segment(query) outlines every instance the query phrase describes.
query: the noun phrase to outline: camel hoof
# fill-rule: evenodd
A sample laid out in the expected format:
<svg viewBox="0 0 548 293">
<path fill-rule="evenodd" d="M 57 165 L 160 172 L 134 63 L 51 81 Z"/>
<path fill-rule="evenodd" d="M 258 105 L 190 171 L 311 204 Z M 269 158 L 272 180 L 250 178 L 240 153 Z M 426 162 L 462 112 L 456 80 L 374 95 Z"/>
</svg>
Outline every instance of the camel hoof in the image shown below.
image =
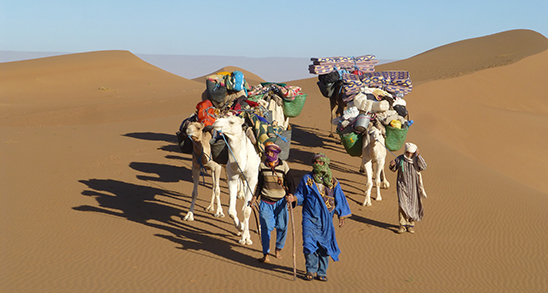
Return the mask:
<svg viewBox="0 0 548 293">
<path fill-rule="evenodd" d="M 213 205 L 209 205 L 206 209 L 206 211 L 210 212 L 214 211 L 214 209 Z"/>
<path fill-rule="evenodd" d="M 384 189 L 388 189 L 390 186 L 389 182 L 384 182 L 381 184 L 381 188 Z"/>
<path fill-rule="evenodd" d="M 380 196 L 379 196 L 374 199 L 377 201 L 382 201 L 382 197 Z"/>
<path fill-rule="evenodd" d="M 183 219 L 183 221 L 194 221 L 193 213 L 191 212 L 189 212 Z"/>
<path fill-rule="evenodd" d="M 361 205 L 364 206 L 371 206 L 372 205 L 371 202 L 365 202 Z"/>
<path fill-rule="evenodd" d="M 242 245 L 252 245 L 253 243 L 251 239 L 249 238 L 245 238 L 247 239 L 243 239 L 239 240 L 239 243 Z"/>
<path fill-rule="evenodd" d="M 214 217 L 220 218 L 224 218 L 225 217 L 224 213 L 217 213 L 213 215 L 215 216 Z"/>
<path fill-rule="evenodd" d="M 334 137 L 333 133 L 330 133 L 328 136 L 328 137 L 333 138 Z"/>
</svg>

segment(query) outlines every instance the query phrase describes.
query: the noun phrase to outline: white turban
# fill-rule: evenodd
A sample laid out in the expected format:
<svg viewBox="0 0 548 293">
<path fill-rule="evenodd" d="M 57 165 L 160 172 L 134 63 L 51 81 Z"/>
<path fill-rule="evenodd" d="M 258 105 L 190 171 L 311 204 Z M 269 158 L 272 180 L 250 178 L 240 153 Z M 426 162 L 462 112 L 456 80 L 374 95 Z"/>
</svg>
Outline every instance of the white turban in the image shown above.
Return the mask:
<svg viewBox="0 0 548 293">
<path fill-rule="evenodd" d="M 416 152 L 417 148 L 417 146 L 415 144 L 411 143 L 407 142 L 409 143 L 405 143 L 405 152 L 414 153 Z"/>
</svg>

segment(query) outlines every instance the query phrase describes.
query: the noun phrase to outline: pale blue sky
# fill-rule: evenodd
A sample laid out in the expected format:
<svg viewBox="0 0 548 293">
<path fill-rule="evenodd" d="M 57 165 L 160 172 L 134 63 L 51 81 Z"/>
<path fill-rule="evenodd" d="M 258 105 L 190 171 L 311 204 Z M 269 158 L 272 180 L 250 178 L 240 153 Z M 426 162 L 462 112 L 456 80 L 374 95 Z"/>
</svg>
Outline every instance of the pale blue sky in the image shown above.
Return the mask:
<svg viewBox="0 0 548 293">
<path fill-rule="evenodd" d="M 531 29 L 548 37 L 548 0 L 496 1 L 471 1 L 467 0 L 451 1 L 412 1 L 408 0 L 376 1 L 353 0 L 339 1 L 308 1 L 288 0 L 268 1 L 228 0 L 221 1 L 211 0 L 182 1 L 162 0 L 148 1 L 130 0 L 49 0 L 45 1 L 1 0 L 0 5 L 0 51 L 59 52 L 75 53 L 102 50 L 128 50 L 135 54 L 205 55 L 257 57 L 313 57 L 375 55 L 380 59 L 403 59 L 455 41 L 488 35 L 512 29 Z"/>
</svg>

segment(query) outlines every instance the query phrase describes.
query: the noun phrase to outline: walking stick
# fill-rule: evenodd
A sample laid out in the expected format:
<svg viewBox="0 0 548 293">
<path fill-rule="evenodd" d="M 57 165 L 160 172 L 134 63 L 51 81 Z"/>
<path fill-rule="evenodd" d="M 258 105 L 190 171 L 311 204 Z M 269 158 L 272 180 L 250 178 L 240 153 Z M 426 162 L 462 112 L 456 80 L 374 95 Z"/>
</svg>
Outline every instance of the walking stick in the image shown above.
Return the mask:
<svg viewBox="0 0 548 293">
<path fill-rule="evenodd" d="M 295 235 L 295 231 L 294 216 L 292 204 L 288 202 L 289 209 L 290 211 L 291 221 L 293 249 L 292 253 L 293 261 L 293 270 L 294 282 L 296 279 L 296 250 Z M 286 194 L 290 194 L 288 188 L 282 184 L 282 181 L 277 174 L 275 170 L 272 166 L 270 166 L 272 170 L 272 171 L 276 176 L 278 179 L 277 183 L 282 186 L 286 193 Z"/>
<path fill-rule="evenodd" d="M 292 256 L 293 258 L 293 270 L 294 282 L 296 279 L 296 252 L 295 235 L 294 216 L 293 210 L 292 203 L 288 203 L 291 217 L 292 236 L 293 248 Z"/>
<path fill-rule="evenodd" d="M 261 237 L 261 231 L 260 224 L 259 220 L 257 216 L 258 212 L 258 208 L 255 204 L 251 207 L 253 208 L 256 224 L 257 229 L 257 233 L 259 236 L 259 240 Z"/>
</svg>

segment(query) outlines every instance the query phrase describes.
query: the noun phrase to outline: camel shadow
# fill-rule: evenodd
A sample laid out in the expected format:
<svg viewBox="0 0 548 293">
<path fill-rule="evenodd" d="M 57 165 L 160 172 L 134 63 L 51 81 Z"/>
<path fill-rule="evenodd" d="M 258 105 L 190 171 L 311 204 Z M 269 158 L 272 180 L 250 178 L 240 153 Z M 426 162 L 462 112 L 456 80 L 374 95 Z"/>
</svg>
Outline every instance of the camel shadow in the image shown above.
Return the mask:
<svg viewBox="0 0 548 293">
<path fill-rule="evenodd" d="M 190 204 L 190 196 L 160 188 L 130 183 L 109 179 L 92 179 L 78 181 L 87 187 L 81 195 L 92 197 L 97 201 L 98 206 L 84 205 L 73 207 L 74 210 L 84 212 L 100 213 L 118 217 L 166 232 L 153 234 L 156 236 L 173 242 L 178 245 L 178 249 L 203 254 L 200 252 L 206 251 L 221 257 L 230 264 L 237 263 L 257 271 L 265 273 L 273 269 L 285 275 L 292 275 L 292 268 L 275 265 L 265 268 L 258 266 L 257 260 L 251 256 L 252 254 L 261 255 L 261 250 L 239 245 L 233 239 L 237 236 L 232 224 L 214 217 L 203 218 L 195 214 L 195 221 L 188 224 L 181 221 L 180 214 L 181 210 L 187 209 Z M 251 253 L 240 252 L 242 247 Z"/>
<path fill-rule="evenodd" d="M 180 149 L 177 143 L 177 136 L 174 134 L 157 133 L 151 132 L 135 132 L 131 133 L 127 133 L 122 135 L 124 136 L 137 139 L 153 141 L 161 141 L 169 143 L 169 144 L 163 146 L 157 149 L 165 151 L 170 152 L 180 153 Z"/>
<path fill-rule="evenodd" d="M 295 124 L 292 124 L 292 143 L 295 143 L 300 146 L 315 147 L 324 147 L 324 140 L 320 137 L 320 133 L 318 129 L 303 126 Z"/>
<path fill-rule="evenodd" d="M 176 135 L 166 134 L 162 133 L 146 132 L 132 132 L 134 133 L 129 133 L 122 135 L 124 136 L 143 140 L 158 141 L 162 141 L 174 143 L 176 144 L 177 143 L 177 139 Z"/>
<path fill-rule="evenodd" d="M 130 168 L 143 173 L 154 174 L 156 175 L 152 176 L 137 175 L 138 179 L 146 181 L 163 182 L 176 182 L 183 181 L 192 182 L 192 170 L 184 167 L 179 167 L 171 165 L 163 164 L 150 163 L 136 162 L 132 162 L 129 164 Z"/>
</svg>

